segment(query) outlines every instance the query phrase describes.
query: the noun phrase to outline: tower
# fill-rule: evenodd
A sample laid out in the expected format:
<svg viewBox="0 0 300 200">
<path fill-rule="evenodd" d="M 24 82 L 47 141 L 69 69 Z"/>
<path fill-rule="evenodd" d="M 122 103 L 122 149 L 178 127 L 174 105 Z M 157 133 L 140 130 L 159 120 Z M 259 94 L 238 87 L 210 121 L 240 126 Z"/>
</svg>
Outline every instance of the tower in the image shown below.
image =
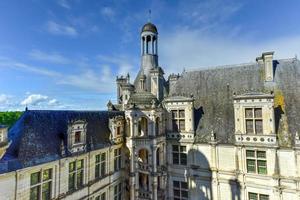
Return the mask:
<svg viewBox="0 0 300 200">
<path fill-rule="evenodd" d="M 164 110 L 160 104 L 162 103 L 164 82 L 163 71 L 158 65 L 157 44 L 157 38 L 158 34 L 156 26 L 152 23 L 148 23 L 143 26 L 141 33 L 141 68 L 134 82 L 134 92 L 131 94 L 126 106 L 124 108 L 127 126 L 126 145 L 130 152 L 130 172 L 129 176 L 130 184 L 130 200 L 151 199 L 155 200 L 164 199 L 166 184 L 166 175 L 165 171 L 166 157 L 166 145 L 164 127 Z"/>
<path fill-rule="evenodd" d="M 162 69 L 158 64 L 158 33 L 157 29 L 155 25 L 149 22 L 144 25 L 141 31 L 141 38 L 140 36 L 141 44 L 141 67 L 137 77 L 134 83 L 135 87 L 137 91 L 146 91 L 151 92 L 160 102 L 163 97 L 163 90 L 165 81 L 163 75 L 164 73 Z"/>
</svg>

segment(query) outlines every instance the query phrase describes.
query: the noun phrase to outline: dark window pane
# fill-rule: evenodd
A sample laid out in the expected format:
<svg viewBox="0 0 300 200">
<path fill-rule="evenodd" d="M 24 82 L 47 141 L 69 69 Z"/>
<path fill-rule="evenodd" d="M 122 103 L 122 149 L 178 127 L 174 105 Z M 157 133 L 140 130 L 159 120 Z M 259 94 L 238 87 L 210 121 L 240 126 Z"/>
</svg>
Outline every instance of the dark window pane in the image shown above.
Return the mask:
<svg viewBox="0 0 300 200">
<path fill-rule="evenodd" d="M 83 167 L 83 160 L 78 160 L 77 163 L 77 170 L 80 169 L 84 168 Z"/>
<path fill-rule="evenodd" d="M 179 116 L 180 118 L 184 118 L 185 116 L 185 111 L 183 110 L 179 110 Z"/>
<path fill-rule="evenodd" d="M 246 157 L 255 157 L 255 151 L 251 150 L 246 150 Z"/>
<path fill-rule="evenodd" d="M 43 181 L 47 181 L 47 180 L 51 179 L 52 175 L 52 170 L 50 169 L 46 170 L 44 170 L 43 173 Z"/>
<path fill-rule="evenodd" d="M 188 191 L 182 191 L 181 193 L 182 197 L 187 198 L 188 198 Z"/>
<path fill-rule="evenodd" d="M 107 154 L 103 153 L 101 155 L 101 161 L 105 161 L 106 159 L 106 155 Z"/>
<path fill-rule="evenodd" d="M 100 177 L 100 166 L 98 163 L 95 167 L 95 177 L 98 178 Z"/>
<path fill-rule="evenodd" d="M 255 118 L 262 118 L 262 109 L 261 108 L 257 108 L 254 110 L 255 116 Z"/>
<path fill-rule="evenodd" d="M 71 173 L 73 174 L 69 174 L 69 190 L 74 190 L 75 188 L 75 173 Z"/>
<path fill-rule="evenodd" d="M 42 187 L 42 200 L 50 200 L 51 194 L 51 180 L 50 182 L 44 183 Z"/>
<path fill-rule="evenodd" d="M 77 187 L 81 187 L 83 184 L 83 171 L 79 171 L 78 173 L 77 171 Z"/>
<path fill-rule="evenodd" d="M 247 159 L 247 171 L 251 173 L 255 173 L 256 171 L 255 160 L 253 160 Z"/>
<path fill-rule="evenodd" d="M 172 119 L 176 119 L 177 117 L 177 111 L 171 111 L 172 115 Z"/>
<path fill-rule="evenodd" d="M 76 132 L 75 133 L 75 143 L 77 143 L 81 142 L 81 133 L 82 132 L 78 131 Z"/>
<path fill-rule="evenodd" d="M 69 162 L 69 172 L 71 172 L 75 171 L 75 162 L 71 162 L 70 164 Z"/>
<path fill-rule="evenodd" d="M 180 154 L 181 158 L 181 165 L 186 165 L 187 163 L 187 157 L 186 153 L 182 153 Z"/>
<path fill-rule="evenodd" d="M 179 130 L 178 121 L 176 120 L 172 120 L 172 125 L 173 131 L 178 131 Z"/>
<path fill-rule="evenodd" d="M 38 200 L 40 195 L 39 191 L 40 193 L 40 186 L 37 186 L 30 189 L 30 200 Z"/>
<path fill-rule="evenodd" d="M 246 120 L 246 132 L 249 133 L 254 133 L 253 126 L 253 120 Z"/>
<path fill-rule="evenodd" d="M 101 194 L 101 200 L 106 200 L 106 193 L 102 193 L 104 194 Z"/>
<path fill-rule="evenodd" d="M 180 151 L 182 152 L 186 152 L 186 146 L 180 146 Z"/>
<path fill-rule="evenodd" d="M 174 196 L 176 196 L 180 197 L 180 190 L 174 189 L 173 192 L 174 192 Z"/>
<path fill-rule="evenodd" d="M 186 189 L 188 189 L 188 185 L 187 182 L 181 182 L 181 188 Z"/>
<path fill-rule="evenodd" d="M 96 162 L 97 163 L 101 162 L 100 161 L 100 155 L 97 155 L 95 156 Z"/>
<path fill-rule="evenodd" d="M 105 175 L 106 165 L 105 167 L 105 163 L 104 161 L 101 165 L 101 176 L 104 176 Z"/>
<path fill-rule="evenodd" d="M 179 153 L 173 153 L 173 164 L 179 164 Z"/>
<path fill-rule="evenodd" d="M 266 152 L 264 151 L 257 151 L 257 157 L 260 158 L 266 158 Z"/>
<path fill-rule="evenodd" d="M 262 134 L 263 132 L 263 125 L 262 120 L 255 120 L 255 130 L 256 134 Z"/>
<path fill-rule="evenodd" d="M 181 131 L 185 131 L 185 120 L 179 120 L 179 126 Z"/>
<path fill-rule="evenodd" d="M 245 108 L 245 117 L 248 118 L 253 118 L 253 110 L 251 108 L 247 108 L 246 110 Z"/>
<path fill-rule="evenodd" d="M 269 195 L 260 194 L 259 197 L 261 198 L 258 200 L 269 200 Z"/>
<path fill-rule="evenodd" d="M 249 200 L 258 200 L 258 195 L 255 193 L 251 193 L 249 192 L 248 194 Z"/>
<path fill-rule="evenodd" d="M 179 150 L 179 146 L 177 145 L 172 145 L 172 151 L 174 151 L 178 152 Z"/>
<path fill-rule="evenodd" d="M 31 174 L 31 185 L 34 185 L 40 182 L 40 172 L 36 172 L 36 173 Z"/>
<path fill-rule="evenodd" d="M 257 161 L 258 169 L 258 173 L 261 174 L 267 174 L 266 161 L 263 161 L 259 160 Z"/>
<path fill-rule="evenodd" d="M 173 181 L 173 187 L 179 188 L 180 186 L 180 182 L 178 181 Z"/>
</svg>

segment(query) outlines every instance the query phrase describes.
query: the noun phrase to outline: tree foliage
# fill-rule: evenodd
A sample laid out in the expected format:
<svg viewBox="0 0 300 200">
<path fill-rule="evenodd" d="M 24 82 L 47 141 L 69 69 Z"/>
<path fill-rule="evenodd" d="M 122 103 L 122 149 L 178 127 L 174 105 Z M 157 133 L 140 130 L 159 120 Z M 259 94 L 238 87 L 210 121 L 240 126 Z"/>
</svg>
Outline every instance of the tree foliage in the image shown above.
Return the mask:
<svg viewBox="0 0 300 200">
<path fill-rule="evenodd" d="M 15 123 L 22 114 L 24 112 L 16 111 L 14 112 L 0 112 L 0 125 L 6 125 L 10 127 Z"/>
</svg>

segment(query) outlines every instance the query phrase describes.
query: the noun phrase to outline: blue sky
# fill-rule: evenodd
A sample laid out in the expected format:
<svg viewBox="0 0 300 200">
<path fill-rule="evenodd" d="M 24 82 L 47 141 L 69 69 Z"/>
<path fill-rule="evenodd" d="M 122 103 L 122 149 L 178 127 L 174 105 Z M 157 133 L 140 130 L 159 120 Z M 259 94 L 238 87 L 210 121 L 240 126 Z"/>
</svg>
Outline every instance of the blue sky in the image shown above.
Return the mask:
<svg viewBox="0 0 300 200">
<path fill-rule="evenodd" d="M 201 1 L 183 1 L 138 0 L 134 1 L 124 0 L 53 0 L 49 1 L 39 0 L 2 0 L 0 6 L 0 110 L 24 110 L 26 105 L 31 109 L 72 109 L 95 110 L 106 109 L 106 103 L 110 99 L 115 102 L 115 76 L 129 72 L 133 80 L 140 66 L 140 44 L 139 37 L 141 26 L 149 20 L 148 9 L 152 10 L 151 21 L 157 25 L 159 33 L 159 62 L 166 72 L 166 79 L 169 73 L 180 73 L 184 70 L 207 68 L 211 66 L 254 62 L 256 57 L 264 51 L 274 50 L 276 59 L 293 57 L 300 54 L 300 1 L 296 0 L 283 1 L 277 0 L 270 1 L 264 0 L 238 1 L 217 0 Z"/>
</svg>

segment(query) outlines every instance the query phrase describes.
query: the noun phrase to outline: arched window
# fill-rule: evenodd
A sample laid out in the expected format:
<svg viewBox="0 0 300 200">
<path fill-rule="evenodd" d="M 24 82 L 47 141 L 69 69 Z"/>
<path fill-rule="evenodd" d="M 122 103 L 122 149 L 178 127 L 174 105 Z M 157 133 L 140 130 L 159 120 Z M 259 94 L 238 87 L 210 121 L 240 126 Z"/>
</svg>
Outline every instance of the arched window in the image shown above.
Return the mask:
<svg viewBox="0 0 300 200">
<path fill-rule="evenodd" d="M 155 134 L 156 136 L 160 135 L 160 119 L 158 116 L 155 121 Z"/>
<path fill-rule="evenodd" d="M 141 136 L 147 136 L 148 134 L 148 122 L 147 118 L 143 117 L 141 117 L 141 118 L 138 125 L 139 125 L 138 128 L 138 135 Z"/>
<path fill-rule="evenodd" d="M 160 148 L 157 148 L 156 153 L 156 160 L 157 166 L 160 166 Z"/>
</svg>

